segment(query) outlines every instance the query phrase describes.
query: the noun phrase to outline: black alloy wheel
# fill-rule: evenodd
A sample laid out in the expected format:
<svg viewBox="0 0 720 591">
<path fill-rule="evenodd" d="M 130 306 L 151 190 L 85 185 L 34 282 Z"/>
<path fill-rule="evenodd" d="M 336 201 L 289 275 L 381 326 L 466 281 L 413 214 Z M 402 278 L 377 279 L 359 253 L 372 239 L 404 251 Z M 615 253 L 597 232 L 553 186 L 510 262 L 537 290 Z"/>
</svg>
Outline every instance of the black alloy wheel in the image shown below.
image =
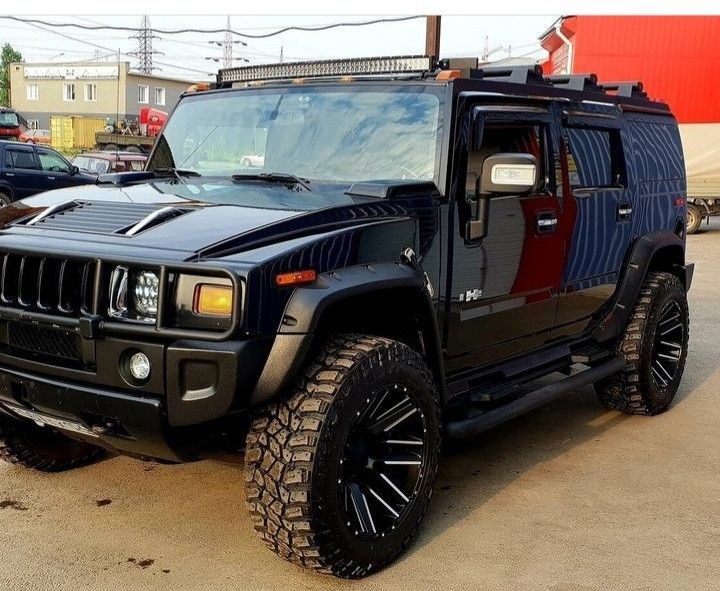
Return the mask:
<svg viewBox="0 0 720 591">
<path fill-rule="evenodd" d="M 367 398 L 363 409 L 357 411 L 357 417 L 349 434 L 340 465 L 339 491 L 342 496 L 340 506 L 344 508 L 344 516 L 348 527 L 353 528 L 356 536 L 365 539 L 373 539 L 383 537 L 395 528 L 397 522 L 403 519 L 407 509 L 418 492 L 423 476 L 423 467 L 426 463 L 428 439 L 424 414 L 415 400 L 415 395 L 405 386 L 394 384 L 372 394 Z"/>
</svg>

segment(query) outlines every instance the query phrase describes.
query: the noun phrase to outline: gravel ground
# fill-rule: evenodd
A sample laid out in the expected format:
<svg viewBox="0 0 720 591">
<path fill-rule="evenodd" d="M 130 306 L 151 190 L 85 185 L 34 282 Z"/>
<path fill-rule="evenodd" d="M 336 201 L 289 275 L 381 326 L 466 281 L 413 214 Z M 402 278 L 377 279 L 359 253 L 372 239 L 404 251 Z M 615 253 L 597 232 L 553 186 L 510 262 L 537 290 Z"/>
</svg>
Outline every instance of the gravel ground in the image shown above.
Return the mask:
<svg viewBox="0 0 720 591">
<path fill-rule="evenodd" d="M 164 590 L 178 591 L 268 589 L 551 589 L 555 591 L 626 589 L 717 589 L 720 585 L 720 436 L 720 366 L 718 362 L 720 278 L 720 224 L 714 222 L 707 231 L 689 238 L 689 259 L 698 263 L 690 297 L 692 334 L 685 376 L 674 405 L 668 413 L 652 418 L 626 416 L 600 408 L 591 389 L 581 390 L 467 443 L 466 449 L 444 456 L 437 490 L 428 515 L 411 550 L 386 571 L 357 583 L 309 574 L 277 558 L 258 544 L 244 509 L 241 467 L 211 462 L 169 467 L 117 457 L 71 473 L 43 475 L 0 464 L 0 587 L 1 591 Z"/>
</svg>

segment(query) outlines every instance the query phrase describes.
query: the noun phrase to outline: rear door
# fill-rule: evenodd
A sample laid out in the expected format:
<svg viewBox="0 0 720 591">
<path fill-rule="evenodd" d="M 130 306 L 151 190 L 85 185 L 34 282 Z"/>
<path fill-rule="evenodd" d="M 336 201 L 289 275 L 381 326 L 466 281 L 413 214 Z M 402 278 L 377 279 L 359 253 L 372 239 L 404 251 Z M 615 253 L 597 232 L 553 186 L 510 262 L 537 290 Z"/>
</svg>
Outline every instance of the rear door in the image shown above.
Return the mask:
<svg viewBox="0 0 720 591">
<path fill-rule="evenodd" d="M 602 113 L 573 110 L 562 113 L 563 153 L 562 163 L 565 188 L 565 210 L 562 224 L 567 253 L 558 307 L 557 326 L 553 336 L 570 336 L 582 333 L 614 294 L 624 259 L 631 240 L 634 201 L 629 186 L 619 111 Z"/>
<path fill-rule="evenodd" d="M 563 262 L 563 240 L 558 227 L 560 207 L 555 185 L 553 137 L 549 112 L 541 108 L 524 110 L 517 106 L 479 107 L 476 113 L 476 123 L 480 139 L 468 150 L 466 183 L 463 192 L 457 196 L 459 225 L 453 251 L 451 309 L 448 321 L 447 351 L 450 370 L 491 362 L 541 345 L 547 341 L 554 323 Z M 462 231 L 472 212 L 472 201 L 484 159 L 496 153 L 524 153 L 533 155 L 538 163 L 538 181 L 534 190 L 524 194 L 489 197 L 489 220 L 487 236 L 478 242 L 467 241 Z"/>
<path fill-rule="evenodd" d="M 44 177 L 40 169 L 33 147 L 19 144 L 5 147 L 4 158 L 4 179 L 12 186 L 15 193 L 15 198 L 19 199 L 36 194 L 44 190 Z"/>
</svg>

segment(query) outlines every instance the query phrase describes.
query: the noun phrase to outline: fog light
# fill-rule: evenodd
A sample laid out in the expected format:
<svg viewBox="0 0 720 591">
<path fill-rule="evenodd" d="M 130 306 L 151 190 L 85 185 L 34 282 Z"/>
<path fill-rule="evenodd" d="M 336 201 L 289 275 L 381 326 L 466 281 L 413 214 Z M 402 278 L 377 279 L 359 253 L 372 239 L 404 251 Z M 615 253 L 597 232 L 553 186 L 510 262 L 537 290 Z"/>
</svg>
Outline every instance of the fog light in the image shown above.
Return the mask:
<svg viewBox="0 0 720 591">
<path fill-rule="evenodd" d="M 141 352 L 136 352 L 130 357 L 129 364 L 129 370 L 133 378 L 139 381 L 145 381 L 149 377 L 151 370 L 150 362 L 147 356 Z"/>
</svg>

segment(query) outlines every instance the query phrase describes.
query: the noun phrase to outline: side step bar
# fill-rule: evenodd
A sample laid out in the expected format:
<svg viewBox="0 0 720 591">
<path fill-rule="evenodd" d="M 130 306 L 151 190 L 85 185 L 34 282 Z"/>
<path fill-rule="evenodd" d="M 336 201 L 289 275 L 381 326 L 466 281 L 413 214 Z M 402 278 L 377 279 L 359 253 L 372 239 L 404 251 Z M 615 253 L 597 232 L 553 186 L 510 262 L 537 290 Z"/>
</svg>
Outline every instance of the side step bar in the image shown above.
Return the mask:
<svg viewBox="0 0 720 591">
<path fill-rule="evenodd" d="M 472 417 L 451 422 L 446 425 L 446 436 L 453 438 L 462 438 L 476 435 L 543 405 L 555 398 L 572 390 L 588 385 L 622 370 L 625 365 L 624 361 L 615 357 L 596 366 L 580 372 L 531 392 L 516 400 L 487 412 L 476 415 Z"/>
</svg>

